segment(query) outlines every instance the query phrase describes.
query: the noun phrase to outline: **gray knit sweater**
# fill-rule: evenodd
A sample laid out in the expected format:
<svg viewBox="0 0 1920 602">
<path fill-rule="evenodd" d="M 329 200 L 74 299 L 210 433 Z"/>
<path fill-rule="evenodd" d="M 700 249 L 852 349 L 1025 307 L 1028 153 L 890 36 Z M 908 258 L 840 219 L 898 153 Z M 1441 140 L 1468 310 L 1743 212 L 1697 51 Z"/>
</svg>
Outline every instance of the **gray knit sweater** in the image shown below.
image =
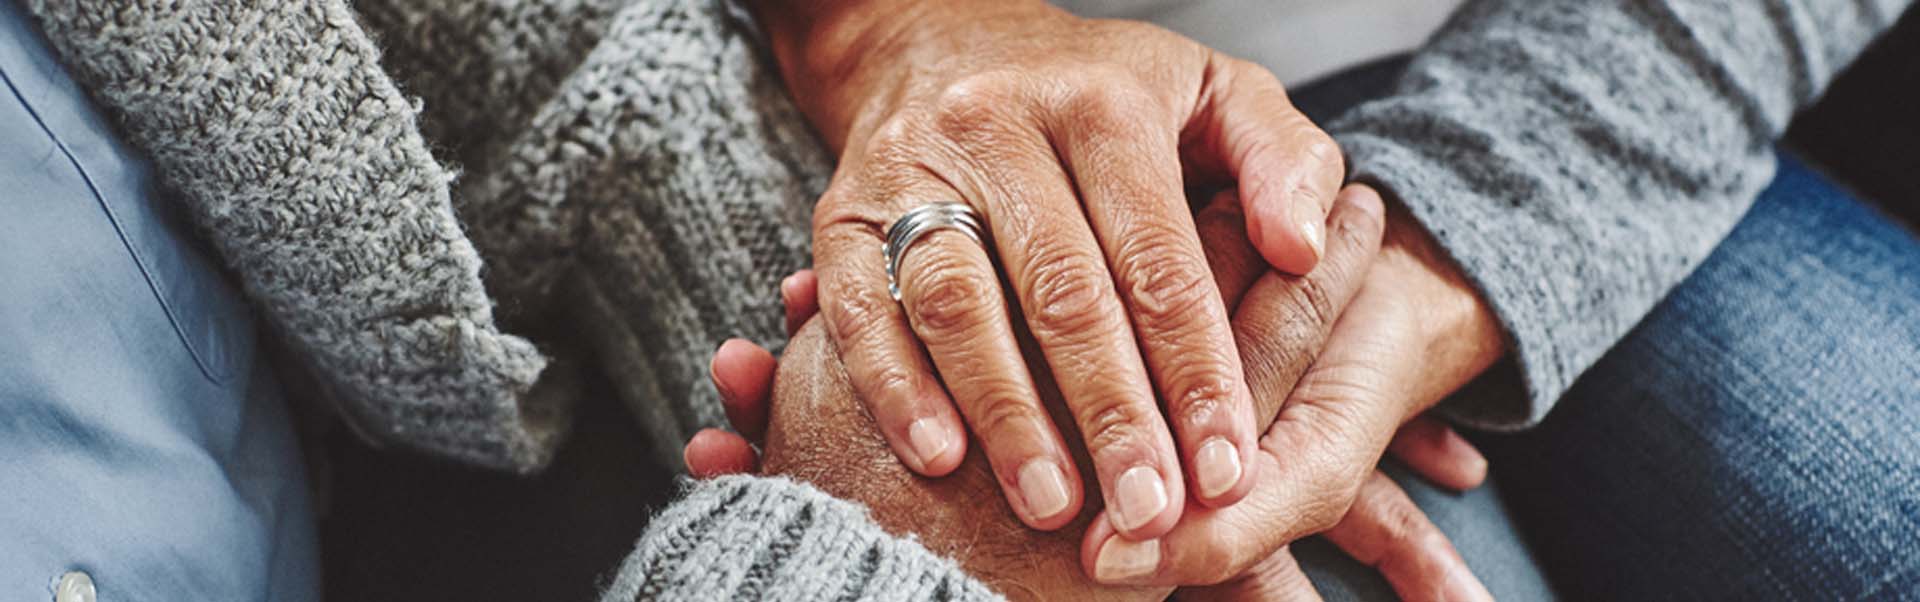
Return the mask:
<svg viewBox="0 0 1920 602">
<path fill-rule="evenodd" d="M 363 0 L 26 0 L 59 52 L 181 200 L 264 315 L 350 423 L 369 439 L 511 470 L 537 470 L 566 431 L 572 369 L 596 368 L 611 375 L 669 465 L 692 428 L 721 422 L 702 377 L 705 355 L 726 335 L 778 340 L 776 279 L 805 262 L 807 212 L 830 166 L 764 65 L 750 27 L 720 0 Z M 1511 334 L 1524 386 L 1450 408 L 1463 419 L 1495 427 L 1536 421 L 1564 388 L 1705 256 L 1771 176 L 1770 141 L 1873 36 L 1896 18 L 1905 0 L 1632 1 L 1484 0 L 1469 4 L 1414 61 L 1397 96 L 1361 107 L 1332 125 L 1357 173 L 1397 194 L 1458 259 L 1494 306 Z M 606 594 L 608 599 L 986 599 L 995 595 L 913 541 L 885 533 L 856 506 L 784 479 L 736 477 L 691 486 L 683 500 L 656 518 Z"/>
<path fill-rule="evenodd" d="M 1351 111 L 1328 126 L 1350 158 L 1356 178 L 1374 182 L 1401 199 L 1461 265 L 1495 310 L 1510 336 L 1521 386 L 1484 381 L 1442 407 L 1458 420 L 1486 428 L 1513 429 L 1537 423 L 1567 388 L 1709 254 L 1773 177 L 1775 143 L 1797 111 L 1815 101 L 1834 75 L 1901 15 L 1909 0 L 1475 0 L 1466 4 L 1415 58 L 1394 94 Z"/>
</svg>

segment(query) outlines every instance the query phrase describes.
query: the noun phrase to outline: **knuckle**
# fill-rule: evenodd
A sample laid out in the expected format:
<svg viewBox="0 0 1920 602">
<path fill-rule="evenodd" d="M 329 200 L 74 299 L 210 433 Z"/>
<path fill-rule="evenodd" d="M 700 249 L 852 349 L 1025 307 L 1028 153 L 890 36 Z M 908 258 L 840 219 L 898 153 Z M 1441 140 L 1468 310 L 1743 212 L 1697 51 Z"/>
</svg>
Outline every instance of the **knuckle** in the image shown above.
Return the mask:
<svg viewBox="0 0 1920 602">
<path fill-rule="evenodd" d="M 1273 72 L 1262 65 L 1245 59 L 1228 57 L 1227 65 L 1237 78 L 1245 78 L 1238 81 L 1261 88 L 1263 92 L 1270 92 L 1279 94 L 1279 99 L 1290 101 L 1286 95 L 1284 85 L 1278 77 Z"/>
<path fill-rule="evenodd" d="M 967 334 L 990 323 L 997 286 L 992 279 L 972 268 L 959 252 L 943 245 L 929 247 L 922 252 L 928 254 L 915 271 L 907 290 L 906 302 L 908 311 L 917 318 L 928 336 L 943 338 Z"/>
<path fill-rule="evenodd" d="M 1209 369 L 1208 374 L 1186 385 L 1173 399 L 1170 409 L 1180 425 L 1204 424 L 1212 421 L 1214 416 L 1233 413 L 1232 401 L 1238 388 L 1224 369 L 1215 370 Z"/>
<path fill-rule="evenodd" d="M 1003 114 L 1011 104 L 1021 96 L 1022 77 L 1012 72 L 993 71 L 966 76 L 948 84 L 934 96 L 933 106 L 937 127 L 944 132 L 968 132 L 993 121 L 995 117 Z"/>
<path fill-rule="evenodd" d="M 1058 109 L 1062 115 L 1074 119 L 1096 131 L 1120 130 L 1146 116 L 1151 100 L 1139 92 L 1132 90 L 1130 77 L 1103 71 L 1097 71 L 1075 77 L 1076 84 L 1070 92 L 1063 95 Z"/>
<path fill-rule="evenodd" d="M 1134 258 L 1123 273 L 1135 315 L 1143 321 L 1142 328 L 1149 331 L 1168 331 L 1187 330 L 1191 327 L 1224 322 L 1211 308 L 1209 302 L 1219 291 L 1214 285 L 1211 273 L 1204 264 L 1185 253 L 1172 251 L 1180 246 L 1163 235 L 1150 235 L 1137 238 L 1160 240 L 1146 243 L 1139 247 L 1123 250 L 1123 255 Z"/>
<path fill-rule="evenodd" d="M 1325 532 L 1334 528 L 1345 515 L 1350 507 L 1350 503 L 1342 500 L 1351 500 L 1351 496 L 1343 495 L 1311 501 L 1303 505 L 1301 513 L 1306 532 L 1316 534 Z M 1339 490 L 1322 490 L 1337 492 Z"/>
<path fill-rule="evenodd" d="M 1297 126 L 1300 132 L 1302 153 L 1306 156 L 1306 165 L 1314 166 L 1316 172 L 1307 174 L 1305 179 L 1314 185 L 1329 187 L 1329 192 L 1338 187 L 1345 177 L 1344 155 L 1335 139 L 1323 129 L 1307 120 L 1305 116 L 1296 112 L 1303 123 Z"/>
<path fill-rule="evenodd" d="M 867 152 L 876 164 L 885 165 L 906 162 L 917 150 L 927 146 L 923 126 L 910 114 L 897 114 L 887 118 L 875 129 L 868 142 Z"/>
<path fill-rule="evenodd" d="M 1387 508 L 1381 522 L 1385 538 L 1389 543 L 1388 548 L 1403 550 L 1413 548 L 1425 543 L 1428 534 L 1420 517 L 1404 506 L 1394 505 Z"/>
<path fill-rule="evenodd" d="M 1300 139 L 1300 146 L 1307 159 L 1318 165 L 1339 165 L 1342 158 L 1337 142 L 1323 129 L 1313 123 L 1302 113 L 1295 112 L 1292 117 Z"/>
<path fill-rule="evenodd" d="M 1311 277 L 1297 279 L 1296 286 L 1290 288 L 1292 301 L 1299 319 L 1304 321 L 1308 329 L 1315 332 L 1321 332 L 1331 328 L 1339 313 L 1331 290 L 1321 278 Z"/>
<path fill-rule="evenodd" d="M 1111 453 L 1139 445 L 1145 434 L 1146 413 L 1142 408 L 1142 404 L 1131 403 L 1123 397 L 1115 397 L 1105 401 L 1097 402 L 1082 410 L 1079 420 L 1083 436 L 1090 452 L 1098 456 L 1104 452 Z"/>
<path fill-rule="evenodd" d="M 1107 289 L 1111 285 L 1103 266 L 1083 257 L 1044 252 L 1035 254 L 1028 278 L 1026 306 L 1033 329 L 1044 339 L 1082 339 L 1095 334 L 1095 326 L 1112 319 L 1116 311 Z"/>
<path fill-rule="evenodd" d="M 1007 439 L 1014 433 L 1032 430 L 1045 423 L 1045 418 L 1037 404 L 1027 397 L 1016 393 L 1010 383 L 997 387 L 990 387 L 981 399 L 975 403 L 975 410 L 970 418 L 974 421 L 976 430 L 988 439 L 997 440 Z"/>
<path fill-rule="evenodd" d="M 888 423 L 888 416 L 910 414 L 908 406 L 913 398 L 914 378 L 906 366 L 896 362 L 882 362 L 869 368 L 866 380 L 871 394 L 862 396 L 883 425 Z"/>
<path fill-rule="evenodd" d="M 865 344 L 879 336 L 885 323 L 889 320 L 890 307 L 885 304 L 889 301 L 875 295 L 852 291 L 853 287 L 838 278 L 831 280 L 832 284 L 822 283 L 831 308 L 828 322 L 836 339 L 851 344 Z"/>
<path fill-rule="evenodd" d="M 845 253 L 857 253 L 869 249 L 877 249 L 887 219 L 882 213 L 883 208 L 875 203 L 862 202 L 862 194 L 849 190 L 856 187 L 836 184 L 827 190 L 815 207 L 811 217 L 811 230 L 814 234 L 816 253 L 822 254 L 823 263 L 838 261 L 855 261 Z"/>
</svg>

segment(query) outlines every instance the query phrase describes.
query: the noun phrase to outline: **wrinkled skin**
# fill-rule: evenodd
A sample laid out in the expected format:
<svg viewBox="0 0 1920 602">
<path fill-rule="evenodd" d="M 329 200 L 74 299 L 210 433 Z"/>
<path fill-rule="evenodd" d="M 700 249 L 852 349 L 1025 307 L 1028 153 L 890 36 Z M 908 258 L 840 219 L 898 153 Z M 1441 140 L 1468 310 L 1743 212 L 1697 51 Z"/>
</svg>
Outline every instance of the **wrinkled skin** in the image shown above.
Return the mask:
<svg viewBox="0 0 1920 602">
<path fill-rule="evenodd" d="M 885 449 L 851 395 L 842 364 L 815 326 L 796 336 L 782 371 L 769 421 L 764 397 L 753 377 L 733 378 L 739 366 L 755 363 L 751 353 L 725 362 L 726 348 L 715 361 L 715 376 L 737 428 L 756 435 L 766 423 L 767 472 L 804 479 L 840 497 L 867 502 L 883 525 L 897 533 L 914 533 L 936 550 L 959 559 L 970 571 L 1010 594 L 1033 593 L 1051 599 L 1096 587 L 1069 561 L 1070 539 L 1020 529 L 1004 505 L 981 503 L 978 495 L 991 491 L 991 479 L 976 456 L 950 479 L 917 479 L 877 451 Z M 1311 591 L 1281 546 L 1292 538 L 1330 526 L 1329 538 L 1364 562 L 1379 567 L 1404 596 L 1426 599 L 1487 599 L 1448 544 L 1387 478 L 1367 475 L 1381 450 L 1362 434 L 1329 427 L 1351 441 L 1306 441 L 1278 472 L 1308 475 L 1334 491 L 1296 491 L 1260 497 L 1268 502 L 1244 514 L 1192 517 L 1193 526 L 1168 537 L 1162 563 L 1138 582 L 1222 583 L 1202 594 L 1221 598 L 1264 597 L 1280 590 L 1311 597 Z M 1235 299 L 1257 277 L 1241 308 L 1242 345 L 1317 347 L 1326 327 L 1311 317 L 1338 315 L 1347 280 L 1358 280 L 1362 270 L 1342 270 L 1338 262 L 1317 282 L 1258 278 L 1256 261 L 1232 246 L 1211 254 L 1224 293 Z M 1354 311 L 1383 326 L 1347 336 L 1348 344 L 1374 355 L 1407 358 L 1406 346 L 1454 310 L 1432 294 L 1458 283 L 1418 276 L 1428 256 L 1416 252 L 1419 239 L 1400 236 L 1380 255 L 1389 268 L 1368 274 L 1369 290 L 1403 294 L 1361 294 Z M 1419 420 L 1395 439 L 1397 454 L 1442 485 L 1470 488 L 1484 475 L 1485 462 L 1442 426 Z M 1327 388 L 1377 391 L 1398 381 L 1347 365 L 1337 352 L 1304 378 L 1302 389 Z M 1368 231 L 1377 232 L 1380 215 L 1360 210 L 1330 227 L 1358 255 L 1372 255 Z M 688 448 L 690 467 L 703 472 L 694 458 L 732 456 L 731 464 L 744 471 L 753 461 L 742 440 L 728 452 L 718 437 L 697 438 Z M 1282 390 L 1310 356 L 1275 354 L 1295 361 L 1264 362 L 1254 367 L 1251 381 Z M 1238 222 L 1218 203 L 1202 216 L 1202 224 L 1230 231 Z M 1099 542 L 1113 534 L 1096 523 L 1082 552 L 1097 556 Z M 1361 474 L 1349 490 L 1341 481 L 1347 466 Z M 1277 516 L 1269 505 L 1275 500 L 1296 506 Z M 1326 526 L 1315 524 L 1321 512 L 1337 512 Z M 1268 439 L 1300 435 L 1275 427 Z M 1295 407 L 1325 405 L 1324 401 L 1290 400 Z M 1165 588 L 1131 592 L 1163 596 Z M 759 406 L 738 404 L 740 398 L 759 399 Z M 1425 378 L 1441 375 L 1402 366 Z M 1450 465 L 1434 458 L 1465 458 Z M 1420 298 L 1422 280 L 1433 288 Z M 1409 297 L 1425 303 L 1391 303 Z M 1397 393 L 1420 395 L 1418 386 Z M 1363 425 L 1365 417 L 1341 421 Z M 1335 407 L 1330 417 L 1349 413 Z"/>
<path fill-rule="evenodd" d="M 1324 220 L 1343 178 L 1343 159 L 1331 139 L 1292 106 L 1278 80 L 1264 70 L 1143 22 L 1082 19 L 1035 0 L 932 2 L 763 0 L 755 3 L 790 91 L 841 160 L 814 216 L 815 263 L 824 328 L 845 355 L 849 379 L 901 461 L 921 475 L 946 475 L 971 448 L 983 448 L 1010 506 L 1033 529 L 1058 529 L 1080 513 L 1089 492 L 1115 512 L 1115 527 L 1137 540 L 1166 534 L 1192 500 L 1212 509 L 1233 504 L 1254 488 L 1258 422 L 1223 300 L 1208 282 L 1208 260 L 1184 192 L 1188 186 L 1237 185 L 1246 199 L 1250 229 L 1269 263 L 1289 273 L 1307 274 L 1325 253 Z M 903 256 L 899 300 L 890 297 L 879 249 L 887 227 L 911 209 L 936 202 L 963 203 L 983 214 L 992 253 L 953 231 L 930 234 Z M 1043 403 L 1039 374 L 1054 373 L 1063 405 Z M 1023 346 L 1043 363 L 1021 362 Z"/>
</svg>

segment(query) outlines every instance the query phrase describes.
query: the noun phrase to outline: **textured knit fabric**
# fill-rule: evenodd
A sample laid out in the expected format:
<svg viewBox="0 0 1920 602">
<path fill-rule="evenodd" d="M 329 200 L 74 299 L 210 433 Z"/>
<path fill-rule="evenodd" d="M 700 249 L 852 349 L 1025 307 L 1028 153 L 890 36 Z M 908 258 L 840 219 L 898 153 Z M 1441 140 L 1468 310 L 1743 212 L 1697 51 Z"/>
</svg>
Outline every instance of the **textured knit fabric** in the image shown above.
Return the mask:
<svg viewBox="0 0 1920 602">
<path fill-rule="evenodd" d="M 1348 153 L 1356 178 L 1378 184 L 1401 199 L 1461 265 L 1489 301 L 1509 332 L 1523 387 L 1486 382 L 1442 407 L 1455 417 L 1485 428 L 1516 428 L 1536 423 L 1579 375 L 1592 365 L 1715 247 L 1774 174 L 1773 144 L 1797 110 L 1813 102 L 1834 74 L 1898 17 L 1907 0 L 1776 0 L 1749 2 L 1694 0 L 1477 0 L 1464 7 L 1410 65 L 1395 94 L 1346 114 L 1328 127 Z"/>
<path fill-rule="evenodd" d="M 827 158 L 756 53 L 753 33 L 720 1 L 478 2 L 364 2 L 357 13 L 339 0 L 288 2 L 33 0 L 28 5 L 77 74 L 116 116 L 129 140 L 147 152 L 272 324 L 289 339 L 352 425 L 372 439 L 520 472 L 544 465 L 567 426 L 572 364 L 595 359 L 651 433 L 659 464 L 677 465 L 679 444 L 700 427 L 722 424 L 721 411 L 704 377 L 705 355 L 727 336 L 748 336 L 773 345 L 780 337 L 777 280 L 805 263 L 810 205 L 831 171 Z M 467 170 L 459 180 L 430 153 L 430 143 Z M 540 339 L 545 353 L 495 320 L 496 301 L 502 321 Z M 391 78 L 376 40 L 391 47 Z M 425 114 L 402 90 L 426 98 Z"/>
<path fill-rule="evenodd" d="M 778 280 L 807 263 L 811 202 L 824 188 L 832 164 L 757 53 L 755 33 L 720 1 L 489 2 L 381 0 L 360 3 L 405 85 L 425 98 L 424 127 L 470 170 L 456 185 L 453 203 L 490 265 L 485 284 L 500 302 L 504 321 L 533 333 L 561 329 L 553 339 L 584 342 L 578 354 L 593 357 L 652 436 L 656 463 L 678 468 L 680 447 L 698 428 L 725 424 L 706 374 L 707 356 L 728 337 L 745 336 L 776 349 L 782 340 Z"/>
<path fill-rule="evenodd" d="M 447 201 L 451 174 L 435 161 L 417 127 L 415 105 L 401 94 L 378 65 L 378 53 L 339 2 L 123 2 L 107 0 L 32 0 L 27 4 L 76 75 L 118 119 L 125 138 L 149 154 L 161 179 L 174 190 L 269 320 L 304 355 L 347 417 L 367 435 L 484 464 L 524 469 L 544 463 L 564 425 L 562 409 L 535 389 L 546 360 L 529 341 L 499 332 L 479 276 L 481 261 Z"/>
<path fill-rule="evenodd" d="M 629 557 L 602 598 L 603 602 L 667 600 L 896 601 L 997 600 L 1001 597 L 964 573 L 952 560 L 935 555 L 914 542 L 893 537 L 873 523 L 863 507 L 834 498 L 810 486 L 779 478 L 731 476 L 690 484 L 683 499 L 653 519 L 634 554 Z"/>
<path fill-rule="evenodd" d="M 288 340 L 353 424 L 371 438 L 491 466 L 530 471 L 545 462 L 565 428 L 570 363 L 593 361 L 616 380 L 670 466 L 692 427 L 719 423 L 719 409 L 701 383 L 705 357 L 724 335 L 778 338 L 777 278 L 805 261 L 806 209 L 827 175 L 827 162 L 755 52 L 751 34 L 720 0 L 367 2 L 364 13 L 394 53 L 391 76 L 370 34 L 343 0 L 27 0 L 56 49 L 181 200 L 272 326 Z M 1401 97 L 1362 109 L 1338 129 L 1360 173 L 1404 197 L 1488 294 L 1513 334 L 1534 402 L 1475 410 L 1483 423 L 1517 425 L 1535 416 L 1723 236 L 1770 172 L 1767 141 L 1896 11 L 1897 1 L 1812 0 L 1747 3 L 1511 1 L 1471 4 L 1412 69 Z M 888 539 L 848 505 L 806 497 L 779 480 L 742 478 L 719 483 L 753 504 L 717 513 L 701 487 L 665 515 L 635 556 L 663 560 L 623 571 L 620 584 L 656 574 L 688 576 L 656 583 L 702 598 L 710 583 L 739 584 L 762 557 L 788 560 L 753 576 L 808 582 L 846 566 L 887 565 L 888 583 L 925 584 L 928 596 L 964 597 L 982 591 L 910 541 Z M 738 546 L 740 534 L 807 507 L 831 520 L 793 545 Z M 860 558 L 824 545 L 837 533 L 876 538 Z M 516 332 L 538 334 L 556 361 L 500 327 L 494 302 Z M 430 152 L 441 148 L 466 171 L 458 181 Z M 664 551 L 689 546 L 712 554 L 675 556 Z M 427 118 L 408 92 L 430 99 Z"/>
</svg>

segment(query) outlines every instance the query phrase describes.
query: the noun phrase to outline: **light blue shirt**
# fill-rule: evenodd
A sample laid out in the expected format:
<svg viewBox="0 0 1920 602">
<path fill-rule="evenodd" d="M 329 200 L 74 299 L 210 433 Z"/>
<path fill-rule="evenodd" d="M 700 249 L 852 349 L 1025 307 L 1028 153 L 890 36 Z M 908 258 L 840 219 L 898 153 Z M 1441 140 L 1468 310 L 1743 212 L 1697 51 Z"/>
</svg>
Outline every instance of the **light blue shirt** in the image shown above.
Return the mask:
<svg viewBox="0 0 1920 602">
<path fill-rule="evenodd" d="M 0 284 L 0 445 L 0 600 L 53 601 L 56 583 L 70 573 L 85 573 L 101 600 L 318 600 L 317 547 L 306 479 L 288 412 L 264 358 L 258 356 L 252 314 L 153 183 L 145 160 L 122 142 L 62 67 L 21 6 L 0 0 Z"/>
</svg>

